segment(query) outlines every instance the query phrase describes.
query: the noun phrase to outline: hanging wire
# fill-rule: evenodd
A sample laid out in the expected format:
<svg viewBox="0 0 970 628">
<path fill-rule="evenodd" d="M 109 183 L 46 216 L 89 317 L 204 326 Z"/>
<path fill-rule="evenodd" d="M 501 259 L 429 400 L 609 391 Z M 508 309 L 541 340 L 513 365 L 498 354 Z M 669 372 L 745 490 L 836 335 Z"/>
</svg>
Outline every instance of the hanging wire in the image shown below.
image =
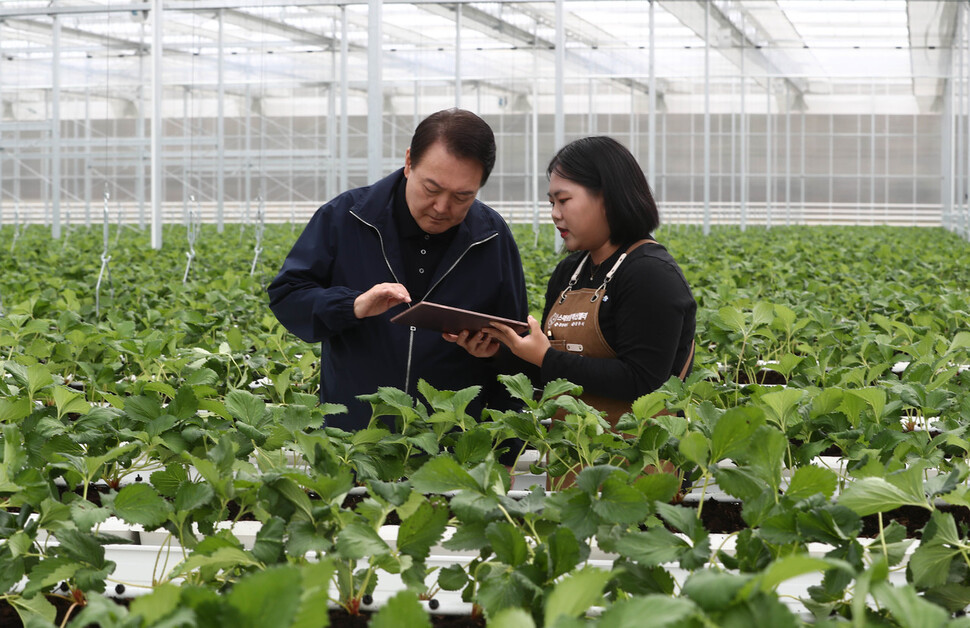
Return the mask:
<svg viewBox="0 0 970 628">
<path fill-rule="evenodd" d="M 262 240 L 265 224 L 265 209 L 264 202 L 261 195 L 257 197 L 258 204 L 256 222 L 254 227 L 256 243 L 254 249 L 254 256 L 251 267 L 250 276 L 254 274 L 257 262 L 262 251 Z"/>
<path fill-rule="evenodd" d="M 14 223 L 13 225 L 14 229 L 10 249 L 13 253 L 17 241 L 20 235 L 20 231 L 21 227 L 20 223 L 19 202 L 19 198 L 17 198 L 14 207 Z"/>
<path fill-rule="evenodd" d="M 109 254 L 109 229 L 110 223 L 109 204 L 110 194 L 106 185 L 104 195 L 103 222 L 103 250 L 101 256 L 101 267 L 95 288 L 96 304 L 96 315 L 100 318 L 100 289 L 106 273 L 108 278 L 109 286 L 112 284 L 111 280 L 109 264 L 111 257 Z M 113 299 L 113 286 L 110 293 Z"/>
<path fill-rule="evenodd" d="M 187 261 L 182 281 L 183 285 L 187 282 L 187 278 L 195 255 L 195 250 L 194 245 L 197 239 L 201 226 L 201 214 L 198 203 L 194 194 L 190 196 L 190 202 L 194 204 L 190 209 L 188 214 L 186 226 L 189 249 L 186 253 Z"/>
</svg>

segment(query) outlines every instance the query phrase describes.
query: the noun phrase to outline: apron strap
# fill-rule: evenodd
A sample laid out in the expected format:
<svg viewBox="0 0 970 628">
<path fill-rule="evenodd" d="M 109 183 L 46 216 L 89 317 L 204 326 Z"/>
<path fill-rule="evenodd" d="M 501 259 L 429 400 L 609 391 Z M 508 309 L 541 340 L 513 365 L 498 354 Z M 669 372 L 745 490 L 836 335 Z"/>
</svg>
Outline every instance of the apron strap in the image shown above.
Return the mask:
<svg viewBox="0 0 970 628">
<path fill-rule="evenodd" d="M 685 380 L 688 370 L 691 365 L 695 347 L 695 341 L 692 341 L 688 356 L 681 371 L 679 375 L 679 379 Z"/>
<path fill-rule="evenodd" d="M 593 295 L 589 301 L 594 302 L 599 298 L 601 291 L 604 291 L 607 285 L 621 264 L 627 256 L 630 253 L 640 246 L 646 243 L 656 243 L 656 241 L 651 239 L 642 239 L 632 244 L 617 260 L 613 266 L 606 275 L 601 285 L 595 290 Z"/>
</svg>

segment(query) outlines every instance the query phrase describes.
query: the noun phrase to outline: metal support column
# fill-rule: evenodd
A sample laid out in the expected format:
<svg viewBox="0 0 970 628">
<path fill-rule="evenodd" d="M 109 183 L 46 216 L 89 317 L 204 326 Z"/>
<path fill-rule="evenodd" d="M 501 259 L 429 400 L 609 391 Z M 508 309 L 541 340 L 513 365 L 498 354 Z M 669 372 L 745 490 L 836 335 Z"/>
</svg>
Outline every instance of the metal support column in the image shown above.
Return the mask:
<svg viewBox="0 0 970 628">
<path fill-rule="evenodd" d="M 655 60 L 655 8 L 656 0 L 649 0 L 649 28 L 648 43 L 649 49 L 648 74 L 648 86 L 649 92 L 648 109 L 648 181 L 650 186 L 655 186 L 656 166 L 656 102 L 657 98 L 656 91 Z"/>
<path fill-rule="evenodd" d="M 382 75 L 382 48 L 380 44 L 382 40 L 382 0 L 368 0 L 368 41 L 372 43 L 368 48 L 368 83 L 367 87 L 368 101 L 367 113 L 368 153 L 368 184 L 377 181 L 383 174 L 383 98 Z"/>
<path fill-rule="evenodd" d="M 340 89 L 341 110 L 340 115 L 340 135 L 339 139 L 340 151 L 340 169 L 339 188 L 342 192 L 348 188 L 348 173 L 349 151 L 348 139 L 349 135 L 348 106 L 348 92 L 349 88 L 348 69 L 349 46 L 348 41 L 348 22 L 346 5 L 340 5 L 341 26 L 340 49 L 341 64 Z"/>
<path fill-rule="evenodd" d="M 51 179 L 52 217 L 51 226 L 53 239 L 59 239 L 61 235 L 60 203 L 61 197 L 61 161 L 60 112 L 60 67 L 61 63 L 60 50 L 61 21 L 59 15 L 53 15 L 52 20 L 52 61 L 51 122 Z"/>
<path fill-rule="evenodd" d="M 704 210 L 703 235 L 709 235 L 711 218 L 710 193 L 711 143 L 710 94 L 710 52 L 711 48 L 710 33 L 710 2 L 705 4 L 705 13 L 704 36 L 705 41 L 704 56 L 704 102 L 703 135 L 703 194 Z"/>
<path fill-rule="evenodd" d="M 740 134 L 740 175 L 739 179 L 740 193 L 740 229 L 743 233 L 746 229 L 747 206 L 748 188 L 747 182 L 748 160 L 748 122 L 746 114 L 746 98 L 745 59 L 744 38 L 741 42 L 740 67 Z M 741 30 L 744 30 L 744 18 L 742 14 Z"/>
<path fill-rule="evenodd" d="M 83 170 L 84 192 L 85 214 L 85 225 L 90 228 L 91 224 L 91 199 L 93 191 L 92 188 L 92 163 L 90 150 L 83 151 Z M 86 146 L 90 147 L 92 138 L 92 125 L 90 107 L 90 86 L 85 86 L 85 129 L 84 133 Z M 89 57 L 86 64 L 90 67 L 90 59 Z M 90 70 L 86 73 L 90 77 Z"/>
<path fill-rule="evenodd" d="M 139 77 L 134 104 L 136 109 L 136 130 L 137 146 L 135 150 L 136 156 L 136 179 L 135 194 L 138 211 L 138 222 L 140 231 L 146 227 L 145 204 L 145 169 L 147 165 L 145 157 L 145 113 L 146 109 L 145 96 L 145 56 L 144 52 L 145 30 L 145 25 L 143 21 L 140 26 L 140 44 L 138 56 Z"/>
<path fill-rule="evenodd" d="M 462 18 L 462 10 L 463 4 L 456 4 L 455 31 L 455 107 L 461 108 L 462 92 L 461 57 L 461 40 Z"/>
<path fill-rule="evenodd" d="M 217 232 L 222 233 L 224 229 L 225 182 L 225 140 L 224 107 L 225 92 L 224 85 L 224 67 L 225 63 L 224 46 L 224 10 L 219 8 L 218 15 L 217 92 L 217 161 L 216 184 L 216 212 Z"/>
<path fill-rule="evenodd" d="M 952 140 L 953 120 L 952 85 L 952 71 L 951 76 L 946 78 L 944 82 L 943 101 L 943 111 L 941 119 L 941 186 L 942 222 L 944 227 L 953 230 L 953 215 L 952 217 L 954 192 L 953 185 L 953 144 Z"/>
<path fill-rule="evenodd" d="M 162 121 L 163 73 L 163 0 L 152 0 L 151 18 L 152 22 L 152 100 L 153 108 L 151 122 L 151 239 L 151 247 L 157 250 L 162 248 L 162 206 L 164 198 L 163 178 L 162 139 L 163 128 Z"/>
<path fill-rule="evenodd" d="M 790 86 L 786 81 L 785 86 L 785 101 L 786 105 L 785 116 L 785 201 L 786 226 L 791 226 L 791 105 Z"/>
<path fill-rule="evenodd" d="M 766 202 L 765 209 L 765 222 L 766 228 L 771 229 L 771 223 L 773 192 L 773 146 L 772 142 L 773 138 L 772 108 L 771 104 L 772 90 L 772 77 L 766 77 L 766 110 L 765 117 L 766 139 L 766 183 L 765 198 Z"/>
<path fill-rule="evenodd" d="M 553 89 L 555 96 L 554 129 L 554 150 L 561 148 L 565 143 L 564 120 L 564 79 L 565 51 L 564 0 L 556 0 L 555 5 L 555 84 Z"/>
</svg>

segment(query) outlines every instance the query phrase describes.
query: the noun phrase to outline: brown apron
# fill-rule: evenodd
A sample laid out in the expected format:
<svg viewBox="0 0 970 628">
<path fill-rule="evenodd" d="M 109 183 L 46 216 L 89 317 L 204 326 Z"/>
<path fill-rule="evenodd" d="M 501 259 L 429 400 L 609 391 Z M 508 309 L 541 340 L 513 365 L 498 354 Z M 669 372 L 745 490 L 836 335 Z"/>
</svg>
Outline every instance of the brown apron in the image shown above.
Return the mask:
<svg viewBox="0 0 970 628">
<path fill-rule="evenodd" d="M 588 253 L 578 265 L 567 286 L 549 312 L 544 329 L 553 349 L 595 358 L 616 358 L 616 353 L 605 339 L 599 324 L 599 309 L 608 284 L 627 255 L 645 243 L 655 243 L 655 240 L 645 239 L 634 243 L 618 259 L 606 275 L 598 288 L 573 289 L 589 257 Z M 614 427 L 622 414 L 631 411 L 631 402 L 584 393 L 579 398 L 589 405 L 605 413 L 607 421 Z M 688 357 L 679 375 L 681 379 L 685 379 L 693 354 L 693 343 Z"/>
</svg>

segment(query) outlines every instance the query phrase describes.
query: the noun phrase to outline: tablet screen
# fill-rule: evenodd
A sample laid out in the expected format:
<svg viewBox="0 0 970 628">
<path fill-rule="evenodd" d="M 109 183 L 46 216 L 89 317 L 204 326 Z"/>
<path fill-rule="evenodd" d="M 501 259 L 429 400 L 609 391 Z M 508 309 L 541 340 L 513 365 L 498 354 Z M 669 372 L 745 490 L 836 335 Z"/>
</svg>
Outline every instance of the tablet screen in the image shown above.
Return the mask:
<svg viewBox="0 0 970 628">
<path fill-rule="evenodd" d="M 456 334 L 463 330 L 478 331 L 485 327 L 489 327 L 492 320 L 507 325 L 521 335 L 530 328 L 527 323 L 501 317 L 425 301 L 420 301 L 392 318 L 391 322 L 442 332 Z"/>
</svg>

